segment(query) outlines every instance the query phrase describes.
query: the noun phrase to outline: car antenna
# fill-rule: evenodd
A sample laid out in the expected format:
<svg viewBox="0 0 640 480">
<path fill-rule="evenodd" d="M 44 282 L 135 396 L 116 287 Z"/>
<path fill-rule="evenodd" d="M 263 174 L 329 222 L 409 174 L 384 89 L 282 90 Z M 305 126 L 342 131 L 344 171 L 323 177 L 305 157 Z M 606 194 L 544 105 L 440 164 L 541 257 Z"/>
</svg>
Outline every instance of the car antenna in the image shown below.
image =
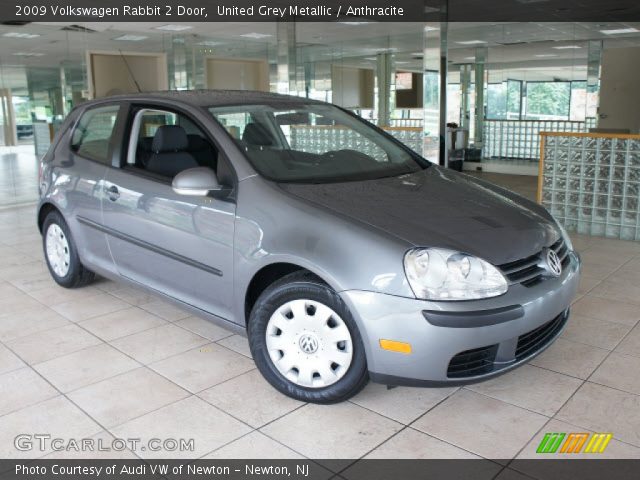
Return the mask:
<svg viewBox="0 0 640 480">
<path fill-rule="evenodd" d="M 127 68 L 129 74 L 135 85 L 137 89 L 138 93 L 142 93 L 142 91 L 126 59 L 126 58 L 122 52 L 122 50 L 118 50 Z"/>
</svg>

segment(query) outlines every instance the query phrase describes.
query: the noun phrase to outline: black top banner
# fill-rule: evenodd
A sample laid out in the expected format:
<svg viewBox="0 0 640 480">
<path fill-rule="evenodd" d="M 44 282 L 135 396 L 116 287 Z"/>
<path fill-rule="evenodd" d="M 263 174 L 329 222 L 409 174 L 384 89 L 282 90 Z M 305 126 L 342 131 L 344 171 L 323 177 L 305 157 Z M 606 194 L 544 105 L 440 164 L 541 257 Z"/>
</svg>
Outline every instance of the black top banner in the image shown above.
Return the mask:
<svg viewBox="0 0 640 480">
<path fill-rule="evenodd" d="M 629 22 L 640 21 L 640 3 L 636 0 L 394 0 L 0 0 L 0 22 L 7 23 L 40 21 L 74 23 L 103 21 L 108 22 L 163 22 L 167 23 L 186 22 L 267 22 L 280 21 L 347 22 L 351 21 L 386 22 L 470 21 L 479 22 L 524 21 L 558 21 Z"/>
</svg>

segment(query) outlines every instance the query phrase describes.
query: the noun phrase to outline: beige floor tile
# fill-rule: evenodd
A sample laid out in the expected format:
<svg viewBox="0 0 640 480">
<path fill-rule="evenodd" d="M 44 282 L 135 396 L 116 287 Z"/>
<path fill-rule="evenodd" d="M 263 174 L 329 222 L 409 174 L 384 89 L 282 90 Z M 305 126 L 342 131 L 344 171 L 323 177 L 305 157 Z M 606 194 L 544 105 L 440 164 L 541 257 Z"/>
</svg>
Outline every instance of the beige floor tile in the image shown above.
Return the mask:
<svg viewBox="0 0 640 480">
<path fill-rule="evenodd" d="M 189 397 L 133 420 L 111 430 L 115 436 L 122 438 L 140 437 L 143 444 L 148 443 L 149 439 L 193 439 L 193 450 L 185 451 L 176 450 L 169 453 L 165 450 L 156 451 L 148 450 L 135 452 L 143 458 L 198 458 L 251 431 L 249 427 L 214 407 L 197 397 Z"/>
<path fill-rule="evenodd" d="M 252 358 L 249 346 L 248 340 L 246 337 L 239 335 L 235 334 L 218 341 L 217 343 L 237 352 L 249 358 Z"/>
<path fill-rule="evenodd" d="M 149 367 L 191 392 L 196 393 L 255 368 L 254 362 L 236 353 L 212 343 L 196 348 L 149 365 Z"/>
<path fill-rule="evenodd" d="M 415 422 L 412 426 L 419 430 L 486 458 L 501 459 L 512 458 L 547 421 L 546 417 L 465 389 L 461 389 Z"/>
<path fill-rule="evenodd" d="M 112 341 L 112 345 L 131 356 L 143 364 L 149 364 L 203 345 L 208 342 L 206 339 L 195 334 L 170 324 L 167 324 Z"/>
<path fill-rule="evenodd" d="M 458 389 L 454 388 L 410 388 L 400 387 L 389 389 L 385 385 L 369 383 L 361 393 L 350 401 L 356 404 L 404 424 L 408 424 L 429 410 Z"/>
<path fill-rule="evenodd" d="M 35 365 L 34 368 L 61 391 L 65 393 L 139 367 L 139 364 L 114 348 L 106 344 L 100 344 L 46 362 Z"/>
<path fill-rule="evenodd" d="M 138 305 L 147 304 L 156 300 L 158 297 L 150 293 L 141 289 L 137 289 L 133 287 L 126 285 L 122 285 L 121 288 L 111 291 L 110 294 L 132 305 Z"/>
<path fill-rule="evenodd" d="M 6 347 L 0 343 L 0 375 L 26 366 L 17 356 Z"/>
<path fill-rule="evenodd" d="M 45 265 L 43 261 L 33 261 L 9 266 L 0 267 L 0 278 L 1 278 L 13 284 L 18 280 L 25 279 L 35 276 L 48 273 L 47 267 Z"/>
<path fill-rule="evenodd" d="M 558 455 L 545 455 L 536 453 L 537 449 L 544 437 L 546 433 L 595 433 L 582 427 L 557 420 L 551 419 L 538 434 L 536 434 L 520 453 L 517 458 L 520 459 L 534 459 L 538 460 L 549 459 L 559 459 Z M 614 436 L 603 453 L 597 454 L 584 453 L 587 443 L 584 444 L 580 455 L 563 455 L 560 458 L 565 459 L 617 459 L 640 459 L 640 448 L 616 440 L 614 431 Z M 535 470 L 528 472 L 525 468 L 524 472 L 533 474 Z M 602 431 L 602 433 L 608 433 L 608 431 Z"/>
<path fill-rule="evenodd" d="M 75 352 L 84 348 L 102 343 L 99 339 L 76 325 L 71 324 L 48 330 L 36 333 L 7 342 L 7 345 L 23 359 L 30 364 L 35 364 Z"/>
<path fill-rule="evenodd" d="M 0 314 L 0 341 L 7 342 L 22 337 L 70 324 L 70 322 L 66 319 L 52 310 L 39 305 L 38 307 L 29 309 L 18 313 L 8 314 Z"/>
<path fill-rule="evenodd" d="M 640 286 L 635 284 L 611 282 L 605 280 L 592 289 L 589 293 L 591 295 L 612 300 L 617 300 L 636 305 L 640 305 Z"/>
<path fill-rule="evenodd" d="M 640 395 L 640 357 L 619 354 L 612 352 L 609 356 L 592 375 L 589 379 L 590 382 L 596 383 L 639 395 Z"/>
<path fill-rule="evenodd" d="M 572 306 L 572 313 L 576 315 L 584 316 L 626 325 L 633 326 L 640 320 L 640 308 L 636 305 L 629 304 L 619 301 L 611 300 L 593 296 L 586 295 Z"/>
<path fill-rule="evenodd" d="M 561 338 L 585 344 L 610 350 L 614 349 L 631 329 L 631 327 L 617 323 L 585 317 L 577 315 L 572 315 L 569 320 Z"/>
<path fill-rule="evenodd" d="M 583 379 L 587 379 L 609 353 L 609 350 L 602 349 L 581 343 L 574 342 L 563 338 L 558 338 L 550 347 L 538 356 L 531 360 L 530 364 L 560 373 Z"/>
<path fill-rule="evenodd" d="M 0 281 L 0 301 L 7 298 L 11 298 L 23 293 L 23 292 L 11 284 L 4 281 Z"/>
<path fill-rule="evenodd" d="M 9 280 L 12 284 L 22 291 L 30 294 L 45 289 L 50 288 L 57 285 L 47 270 L 39 273 L 34 273 L 26 277 Z"/>
<path fill-rule="evenodd" d="M 188 396 L 187 392 L 163 377 L 145 368 L 140 368 L 77 390 L 67 396 L 101 424 L 107 427 L 119 425 L 125 422 Z"/>
<path fill-rule="evenodd" d="M 556 419 L 598 432 L 613 432 L 616 438 L 640 447 L 640 396 L 588 382 L 586 382 L 556 415 Z"/>
<path fill-rule="evenodd" d="M 584 262 L 582 266 L 582 270 L 584 274 L 590 277 L 599 279 L 603 280 L 613 273 L 616 270 L 621 266 L 618 264 L 613 265 L 605 261 L 601 262 L 591 262 Z"/>
<path fill-rule="evenodd" d="M 0 300 L 0 311 L 4 315 L 14 315 L 24 311 L 28 311 L 36 309 L 42 309 L 42 304 L 38 302 L 25 293 L 21 292 L 15 295 L 1 299 Z"/>
<path fill-rule="evenodd" d="M 580 280 L 578 291 L 579 294 L 585 294 L 589 292 L 597 285 L 603 280 L 595 277 L 591 277 L 585 274 L 582 274 Z"/>
<path fill-rule="evenodd" d="M 630 268 L 628 264 L 616 271 L 607 278 L 607 282 L 622 284 L 627 284 L 636 285 L 640 284 L 640 273 L 637 266 L 631 267 Z"/>
<path fill-rule="evenodd" d="M 260 372 L 256 369 L 213 387 L 200 393 L 199 396 L 205 400 L 255 428 L 261 427 L 267 423 L 273 421 L 299 407 L 303 404 L 280 393 L 263 379 Z M 237 401 L 243 398 L 251 398 L 251 402 Z"/>
<path fill-rule="evenodd" d="M 93 460 L 97 459 L 101 460 L 112 459 L 139 459 L 129 448 L 122 449 L 119 443 L 113 444 L 115 437 L 106 431 L 101 431 L 99 433 L 87 438 L 87 448 L 82 447 L 78 450 L 72 448 L 58 449 L 45 456 L 44 459 L 69 460 Z"/>
<path fill-rule="evenodd" d="M 106 341 L 111 341 L 126 336 L 166 324 L 164 320 L 146 311 L 136 307 L 131 307 L 104 315 L 101 315 L 79 323 L 84 328 Z"/>
<path fill-rule="evenodd" d="M 366 459 L 462 459 L 481 458 L 476 455 L 411 428 L 407 428 L 402 431 L 385 442 L 366 455 Z"/>
<path fill-rule="evenodd" d="M 38 441 L 33 438 L 33 449 L 22 451 L 15 448 L 14 443 L 16 435 L 25 434 L 44 433 L 54 438 L 63 438 L 67 439 L 88 437 L 101 431 L 101 427 L 72 403 L 61 395 L 57 397 L 12 413 L 1 418 L 0 423 L 0 458 L 39 458 L 51 452 L 50 446 L 42 452 Z"/>
<path fill-rule="evenodd" d="M 52 306 L 53 309 L 71 321 L 76 322 L 103 315 L 127 308 L 131 305 L 106 293 L 100 293 L 100 294 L 88 296 L 82 299 L 78 299 L 70 302 L 65 302 Z"/>
<path fill-rule="evenodd" d="M 50 306 L 65 302 L 69 302 L 78 300 L 83 301 L 86 297 L 95 295 L 100 293 L 100 290 L 91 286 L 87 286 L 77 289 L 67 289 L 59 286 L 51 281 L 51 285 L 37 290 L 28 292 L 29 295 L 38 301 L 45 305 Z"/>
<path fill-rule="evenodd" d="M 636 356 L 640 356 L 640 325 L 638 325 L 631 330 L 631 331 L 624 339 L 615 349 L 616 352 Z"/>
<path fill-rule="evenodd" d="M 170 322 L 186 318 L 192 315 L 188 312 L 167 301 L 157 299 L 152 302 L 140 305 L 141 308 Z"/>
<path fill-rule="evenodd" d="M 217 341 L 232 335 L 232 332 L 207 320 L 195 316 L 191 316 L 173 323 L 178 326 L 179 326 L 210 340 L 211 341 Z"/>
<path fill-rule="evenodd" d="M 58 392 L 35 372 L 30 368 L 26 367 L 0 375 L 0 415 L 4 415 L 10 412 L 15 411 L 53 397 L 57 396 Z"/>
<path fill-rule="evenodd" d="M 548 416 L 555 414 L 560 408 L 579 387 L 583 381 L 578 379 L 530 365 L 525 365 L 517 369 L 493 379 L 465 387 L 471 390 L 514 405 Z"/>
<path fill-rule="evenodd" d="M 249 434 L 242 437 L 218 449 L 204 457 L 206 459 L 303 459 L 303 456 L 257 431 L 254 431 Z"/>
<path fill-rule="evenodd" d="M 110 280 L 103 277 L 96 277 L 93 283 L 92 281 L 92 286 L 94 286 L 100 290 L 104 292 L 108 293 L 119 290 L 123 288 L 124 283 Z"/>
<path fill-rule="evenodd" d="M 262 432 L 289 447 L 310 458 L 337 459 L 359 458 L 401 429 L 402 425 L 353 404 L 347 402 L 328 406 L 313 404 L 309 404 L 262 428 Z"/>
</svg>

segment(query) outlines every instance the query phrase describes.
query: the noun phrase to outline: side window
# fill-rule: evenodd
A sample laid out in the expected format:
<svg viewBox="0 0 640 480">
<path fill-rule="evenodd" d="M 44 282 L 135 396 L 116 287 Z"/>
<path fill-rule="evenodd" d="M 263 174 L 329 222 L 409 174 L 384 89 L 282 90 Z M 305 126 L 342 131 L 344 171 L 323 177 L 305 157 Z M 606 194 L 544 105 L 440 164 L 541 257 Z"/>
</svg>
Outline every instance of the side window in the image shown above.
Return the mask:
<svg viewBox="0 0 640 480">
<path fill-rule="evenodd" d="M 137 112 L 133 125 L 127 163 L 132 166 L 163 177 L 173 178 L 179 172 L 189 168 L 204 166 L 217 170 L 218 153 L 216 148 L 208 139 L 204 132 L 189 118 L 182 114 L 169 111 L 152 109 L 142 109 Z"/>
<path fill-rule="evenodd" d="M 86 111 L 82 116 L 76 126 L 73 135 L 71 145 L 72 150 L 77 154 L 102 163 L 110 164 L 111 160 L 109 157 L 109 147 L 120 105 L 111 105 L 109 106 L 94 108 Z"/>
</svg>

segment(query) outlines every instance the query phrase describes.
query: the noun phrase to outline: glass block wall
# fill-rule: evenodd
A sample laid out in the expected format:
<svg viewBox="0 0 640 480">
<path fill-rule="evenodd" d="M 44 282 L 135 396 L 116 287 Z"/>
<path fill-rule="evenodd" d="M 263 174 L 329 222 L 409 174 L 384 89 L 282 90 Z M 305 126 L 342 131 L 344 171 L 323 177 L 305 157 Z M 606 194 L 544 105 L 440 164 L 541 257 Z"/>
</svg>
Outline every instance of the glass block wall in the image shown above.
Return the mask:
<svg viewBox="0 0 640 480">
<path fill-rule="evenodd" d="M 542 133 L 541 179 L 539 179 L 538 200 L 570 231 L 588 235 L 612 237 L 627 240 L 640 240 L 640 135 L 623 135 Z"/>
<path fill-rule="evenodd" d="M 594 128 L 596 121 L 593 117 L 584 121 L 517 120 L 485 120 L 484 138 L 483 143 L 484 147 L 483 158 L 504 158 L 525 159 L 536 161 L 540 156 L 540 132 L 588 132 L 589 128 Z"/>
<path fill-rule="evenodd" d="M 320 153 L 328 150 L 343 149 L 353 149 L 370 155 L 375 158 L 384 158 L 384 152 L 369 140 L 351 130 L 333 126 L 295 126 L 291 131 L 291 135 L 289 139 L 292 148 L 314 153 Z M 401 127 L 392 127 L 385 130 L 420 155 L 422 151 L 422 145 L 423 133 L 421 128 Z"/>
</svg>

